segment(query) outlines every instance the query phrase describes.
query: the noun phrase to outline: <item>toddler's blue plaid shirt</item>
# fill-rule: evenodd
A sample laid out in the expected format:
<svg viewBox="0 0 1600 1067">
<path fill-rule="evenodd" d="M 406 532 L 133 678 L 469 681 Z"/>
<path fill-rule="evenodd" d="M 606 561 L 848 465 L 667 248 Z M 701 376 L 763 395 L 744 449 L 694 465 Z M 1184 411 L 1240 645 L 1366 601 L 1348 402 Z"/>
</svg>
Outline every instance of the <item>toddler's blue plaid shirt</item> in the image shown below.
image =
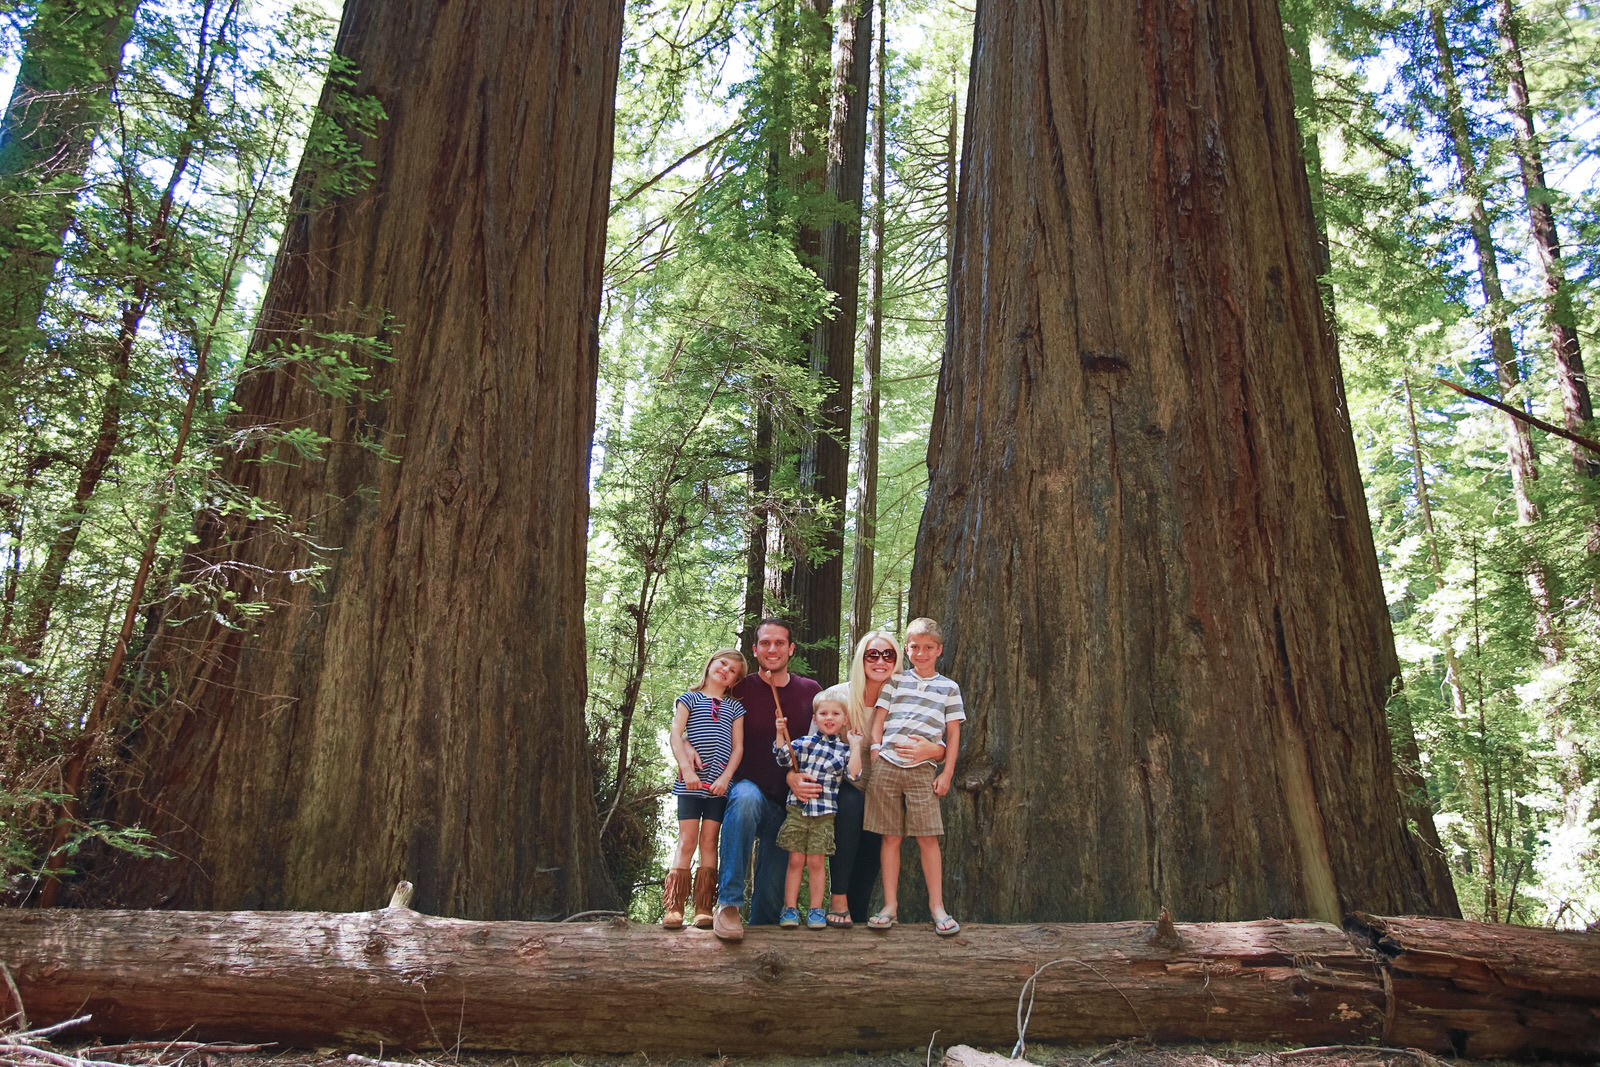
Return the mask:
<svg viewBox="0 0 1600 1067">
<path fill-rule="evenodd" d="M 794 746 L 799 758 L 801 772 L 812 776 L 822 785 L 822 794 L 814 800 L 802 801 L 791 791 L 788 797 L 788 804 L 801 806 L 803 814 L 810 816 L 832 814 L 838 812 L 838 794 L 841 779 L 848 767 L 850 752 L 849 744 L 840 737 L 817 734 L 808 734 L 794 739 Z M 792 752 L 776 740 L 773 747 L 775 757 L 780 766 L 787 768 L 793 764 Z"/>
</svg>

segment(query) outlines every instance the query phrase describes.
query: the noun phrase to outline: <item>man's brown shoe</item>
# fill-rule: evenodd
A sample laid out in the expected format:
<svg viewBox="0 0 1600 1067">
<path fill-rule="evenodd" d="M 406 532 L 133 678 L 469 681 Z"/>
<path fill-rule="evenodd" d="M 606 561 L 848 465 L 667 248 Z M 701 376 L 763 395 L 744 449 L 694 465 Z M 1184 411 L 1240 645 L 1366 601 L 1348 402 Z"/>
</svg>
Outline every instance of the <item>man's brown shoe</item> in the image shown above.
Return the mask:
<svg viewBox="0 0 1600 1067">
<path fill-rule="evenodd" d="M 729 905 L 720 907 L 716 910 L 713 920 L 713 932 L 717 938 L 727 941 L 743 941 L 744 931 L 740 916 L 740 909 L 736 906 Z"/>
</svg>

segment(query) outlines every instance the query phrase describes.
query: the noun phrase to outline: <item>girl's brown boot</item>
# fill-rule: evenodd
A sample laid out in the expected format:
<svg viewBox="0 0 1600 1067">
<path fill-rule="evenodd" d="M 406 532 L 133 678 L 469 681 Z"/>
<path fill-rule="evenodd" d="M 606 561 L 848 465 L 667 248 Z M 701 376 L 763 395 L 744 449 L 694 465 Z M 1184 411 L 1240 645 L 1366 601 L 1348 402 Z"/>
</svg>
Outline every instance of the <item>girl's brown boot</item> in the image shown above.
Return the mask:
<svg viewBox="0 0 1600 1067">
<path fill-rule="evenodd" d="M 663 893 L 664 911 L 662 922 L 663 928 L 671 930 L 681 929 L 684 924 L 684 906 L 690 890 L 690 871 L 686 868 L 674 868 L 669 870 L 665 880 Z"/>
<path fill-rule="evenodd" d="M 713 923 L 713 912 L 716 903 L 718 886 L 718 869 L 714 867 L 707 867 L 703 864 L 695 871 L 693 889 L 693 924 L 696 928 L 705 929 L 711 928 Z"/>
</svg>

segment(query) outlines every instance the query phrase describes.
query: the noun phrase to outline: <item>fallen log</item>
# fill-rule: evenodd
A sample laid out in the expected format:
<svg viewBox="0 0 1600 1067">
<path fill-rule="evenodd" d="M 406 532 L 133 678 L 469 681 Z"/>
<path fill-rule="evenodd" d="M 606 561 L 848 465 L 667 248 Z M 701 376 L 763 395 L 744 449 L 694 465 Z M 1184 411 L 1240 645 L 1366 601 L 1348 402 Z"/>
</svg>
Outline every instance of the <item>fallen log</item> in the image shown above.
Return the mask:
<svg viewBox="0 0 1600 1067">
<path fill-rule="evenodd" d="M 1327 924 L 1270 920 L 1246 923 L 969 925 L 956 938 L 937 938 L 927 926 L 903 926 L 889 933 L 752 929 L 741 944 L 723 944 L 704 931 L 669 932 L 624 923 L 568 924 L 453 921 L 393 907 L 368 913 L 0 911 L 0 951 L 29 1017 L 36 1022 L 90 1013 L 88 1031 L 104 1037 L 182 1035 L 189 1039 L 403 1047 L 424 1052 L 468 1048 L 537 1052 L 810 1053 L 925 1046 L 936 1031 L 938 1044 L 1012 1045 L 1025 1009 L 1029 1042 L 1087 1042 L 1136 1036 L 1158 1041 L 1265 1041 L 1301 1044 L 1400 1042 L 1426 1049 L 1504 1055 L 1600 1053 L 1600 938 L 1520 929 L 1486 941 L 1477 923 L 1362 918 L 1374 944 Z M 1449 997 L 1460 989 L 1475 998 L 1456 1012 Z M 1495 1005 L 1496 989 L 1513 991 L 1517 1001 Z M 1430 976 L 1448 971 L 1447 983 L 1435 989 Z M 1543 997 L 1531 1025 L 1522 1018 Z"/>
<path fill-rule="evenodd" d="M 1476 1058 L 1514 1057 L 1535 1052 L 1593 1057 L 1600 1053 L 1600 935 L 1539 930 L 1507 925 L 1420 918 L 1383 918 L 1357 913 L 1345 921 L 1351 935 L 1371 945 L 1383 961 L 1391 1002 L 1385 1044 L 1444 1050 Z"/>
</svg>

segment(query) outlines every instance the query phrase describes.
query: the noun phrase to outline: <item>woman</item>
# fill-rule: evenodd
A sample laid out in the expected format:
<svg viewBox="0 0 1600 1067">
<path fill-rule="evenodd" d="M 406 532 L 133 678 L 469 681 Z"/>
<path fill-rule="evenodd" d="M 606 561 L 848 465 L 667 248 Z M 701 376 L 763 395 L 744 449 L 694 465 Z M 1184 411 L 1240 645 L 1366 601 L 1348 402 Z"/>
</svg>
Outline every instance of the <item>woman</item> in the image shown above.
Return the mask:
<svg viewBox="0 0 1600 1067">
<path fill-rule="evenodd" d="M 872 892 L 879 875 L 881 836 L 863 831 L 865 785 L 871 762 L 860 781 L 842 783 L 839 794 L 839 808 L 835 823 L 836 850 L 831 863 L 831 899 L 826 922 L 833 927 L 846 927 L 870 917 Z M 848 709 L 851 727 L 870 738 L 872 719 L 878 698 L 899 668 L 902 654 L 898 641 L 888 632 L 874 631 L 864 635 L 855 648 L 849 672 L 850 703 Z M 942 746 L 919 740 L 925 751 L 907 754 L 917 758 L 936 759 L 942 753 Z"/>
</svg>

